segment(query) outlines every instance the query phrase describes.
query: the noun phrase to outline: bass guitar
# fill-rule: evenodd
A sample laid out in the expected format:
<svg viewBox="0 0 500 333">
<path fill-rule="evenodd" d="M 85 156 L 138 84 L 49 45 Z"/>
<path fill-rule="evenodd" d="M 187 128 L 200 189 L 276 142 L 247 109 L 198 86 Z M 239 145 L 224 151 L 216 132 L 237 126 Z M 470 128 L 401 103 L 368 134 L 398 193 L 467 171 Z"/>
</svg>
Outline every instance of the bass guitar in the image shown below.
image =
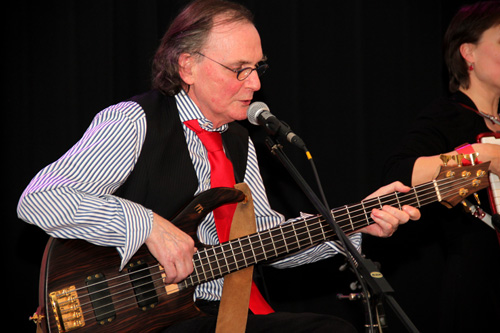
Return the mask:
<svg viewBox="0 0 500 333">
<path fill-rule="evenodd" d="M 164 284 L 164 270 L 144 246 L 138 251 L 123 270 L 119 270 L 121 260 L 116 249 L 93 245 L 83 240 L 68 240 L 51 238 L 46 247 L 41 268 L 39 298 L 40 306 L 35 318 L 43 332 L 136 332 L 156 332 L 177 322 L 202 315 L 193 302 L 194 287 L 200 284 L 261 262 L 276 258 L 325 241 L 335 239 L 335 234 L 326 220 L 320 216 L 313 217 L 281 225 L 271 229 L 255 233 L 213 246 L 196 245 L 198 249 L 193 258 L 194 272 L 182 282 L 168 285 Z M 334 209 L 332 213 L 335 220 L 347 235 L 373 223 L 369 214 L 372 209 L 388 205 L 401 208 L 404 204 L 419 207 L 435 202 L 440 202 L 450 207 L 455 205 L 471 194 L 489 186 L 488 173 L 489 161 L 474 166 L 442 167 L 433 181 L 414 187 L 407 193 L 394 193 Z M 198 195 L 172 222 L 196 239 L 196 226 L 210 211 L 223 204 L 240 202 L 246 198 L 241 191 L 231 188 L 215 188 Z"/>
</svg>

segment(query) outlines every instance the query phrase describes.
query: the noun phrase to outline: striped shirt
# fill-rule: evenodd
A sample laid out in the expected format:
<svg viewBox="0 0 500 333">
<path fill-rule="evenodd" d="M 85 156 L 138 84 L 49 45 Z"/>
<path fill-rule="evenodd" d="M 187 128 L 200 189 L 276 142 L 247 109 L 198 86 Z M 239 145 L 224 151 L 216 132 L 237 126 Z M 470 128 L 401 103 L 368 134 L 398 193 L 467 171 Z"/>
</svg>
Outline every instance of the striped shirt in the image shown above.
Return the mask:
<svg viewBox="0 0 500 333">
<path fill-rule="evenodd" d="M 147 127 L 144 110 L 136 102 L 123 102 L 109 107 L 98 113 L 81 139 L 67 152 L 60 158 L 40 171 L 33 179 L 23 193 L 18 205 L 18 217 L 25 221 L 37 225 L 55 238 L 74 238 L 83 239 L 97 245 L 116 247 L 122 259 L 121 268 L 127 263 L 134 254 L 144 243 L 152 229 L 153 211 L 138 204 L 113 195 L 114 191 L 122 185 L 133 170 L 138 159 L 145 139 Z M 270 208 L 258 165 L 255 148 L 250 138 L 248 144 L 248 158 L 244 181 L 251 190 L 255 211 L 257 230 L 262 231 L 287 222 L 282 215 Z M 183 125 L 189 152 L 198 180 L 197 194 L 210 189 L 210 166 L 205 148 L 195 133 Z M 327 242 L 274 263 L 277 268 L 293 267 L 331 257 L 340 251 L 335 242 Z M 181 121 L 197 119 L 203 129 L 214 131 L 226 131 L 227 125 L 215 128 L 186 94 L 181 93 L 175 96 Z M 211 245 L 219 243 L 212 212 L 200 223 L 197 233 L 199 239 L 203 244 Z M 218 300 L 222 292 L 223 278 L 205 283 L 197 287 L 194 297 L 209 300 Z M 360 247 L 361 235 L 357 233 L 350 236 L 355 246 Z"/>
</svg>

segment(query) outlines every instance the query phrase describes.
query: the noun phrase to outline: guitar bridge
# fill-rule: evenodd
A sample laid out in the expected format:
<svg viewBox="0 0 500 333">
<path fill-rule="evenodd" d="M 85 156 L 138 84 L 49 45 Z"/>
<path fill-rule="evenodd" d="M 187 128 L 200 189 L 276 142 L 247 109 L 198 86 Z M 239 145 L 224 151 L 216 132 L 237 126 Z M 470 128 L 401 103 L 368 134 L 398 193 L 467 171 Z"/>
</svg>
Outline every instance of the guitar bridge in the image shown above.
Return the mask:
<svg viewBox="0 0 500 333">
<path fill-rule="evenodd" d="M 50 293 L 49 297 L 56 322 L 59 332 L 67 332 L 85 326 L 85 322 L 83 317 L 78 295 L 75 289 L 75 285 L 71 287 Z"/>
</svg>

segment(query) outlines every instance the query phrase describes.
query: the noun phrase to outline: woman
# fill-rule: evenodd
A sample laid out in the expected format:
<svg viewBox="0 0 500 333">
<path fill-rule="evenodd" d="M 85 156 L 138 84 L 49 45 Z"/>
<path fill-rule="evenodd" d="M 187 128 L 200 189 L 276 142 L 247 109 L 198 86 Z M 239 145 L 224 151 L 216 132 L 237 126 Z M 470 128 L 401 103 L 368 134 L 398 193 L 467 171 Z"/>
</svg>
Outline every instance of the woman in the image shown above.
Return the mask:
<svg viewBox="0 0 500 333">
<path fill-rule="evenodd" d="M 450 111 L 459 112 L 462 120 L 470 120 L 474 126 L 466 135 L 474 135 L 480 132 L 500 132 L 500 123 L 498 110 L 500 91 L 500 26 L 499 1 L 479 3 L 475 5 L 462 8 L 451 22 L 445 37 L 445 58 L 450 75 L 450 90 L 453 94 L 449 102 Z M 412 175 L 412 185 L 417 185 L 431 180 L 437 167 L 442 164 L 439 154 L 447 152 L 446 148 L 433 156 L 423 156 L 416 159 Z M 474 144 L 474 149 L 479 155 L 481 160 L 488 160 L 492 161 L 491 170 L 500 175 L 500 155 L 497 147 L 487 144 Z M 452 148 L 448 155 L 458 154 Z M 470 143 L 476 142 L 473 136 Z M 471 108 L 477 115 L 470 113 Z M 447 125 L 441 123 L 436 126 Z M 462 113 L 467 114 L 462 117 Z M 445 116 L 450 117 L 450 113 Z"/>
<path fill-rule="evenodd" d="M 374 251 L 369 256 L 380 256 L 382 271 L 396 292 L 396 299 L 417 327 L 424 332 L 490 332 L 492 327 L 497 327 L 500 314 L 500 248 L 496 232 L 480 220 L 465 211 L 461 205 L 449 209 L 437 203 L 422 209 L 422 218 L 420 222 L 400 228 L 393 238 L 386 240 L 391 249 L 383 253 L 376 252 L 381 245 L 388 249 L 387 245 L 371 238 L 365 245 L 365 252 Z M 441 99 L 432 104 L 417 117 L 412 129 L 402 141 L 396 153 L 387 160 L 384 183 L 391 179 L 398 179 L 414 186 L 432 180 L 439 167 L 443 165 L 440 155 L 457 156 L 457 147 L 470 142 L 480 161 L 491 161 L 490 170 L 500 175 L 500 145 L 476 143 L 478 134 L 486 132 L 500 132 L 499 110 L 500 84 L 500 2 L 482 2 L 462 8 L 452 20 L 444 37 L 445 60 L 450 74 L 450 97 Z M 491 214 L 486 191 L 480 194 L 482 208 Z M 396 247 L 400 250 L 398 255 L 391 254 Z M 452 158 L 448 165 L 457 165 Z"/>
</svg>

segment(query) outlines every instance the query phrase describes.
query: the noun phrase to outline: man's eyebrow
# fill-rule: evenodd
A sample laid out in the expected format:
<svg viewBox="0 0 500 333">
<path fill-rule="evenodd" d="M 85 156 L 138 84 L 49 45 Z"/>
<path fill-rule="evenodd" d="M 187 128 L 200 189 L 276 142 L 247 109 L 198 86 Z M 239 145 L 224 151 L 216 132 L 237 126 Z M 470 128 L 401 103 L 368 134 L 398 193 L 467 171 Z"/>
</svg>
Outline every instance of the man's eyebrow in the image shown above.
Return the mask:
<svg viewBox="0 0 500 333">
<path fill-rule="evenodd" d="M 257 63 L 257 64 L 252 64 L 252 62 L 242 60 L 234 62 L 234 66 L 241 66 L 252 65 L 256 65 L 261 62 L 263 62 L 267 61 L 267 56 L 264 55 Z"/>
</svg>

